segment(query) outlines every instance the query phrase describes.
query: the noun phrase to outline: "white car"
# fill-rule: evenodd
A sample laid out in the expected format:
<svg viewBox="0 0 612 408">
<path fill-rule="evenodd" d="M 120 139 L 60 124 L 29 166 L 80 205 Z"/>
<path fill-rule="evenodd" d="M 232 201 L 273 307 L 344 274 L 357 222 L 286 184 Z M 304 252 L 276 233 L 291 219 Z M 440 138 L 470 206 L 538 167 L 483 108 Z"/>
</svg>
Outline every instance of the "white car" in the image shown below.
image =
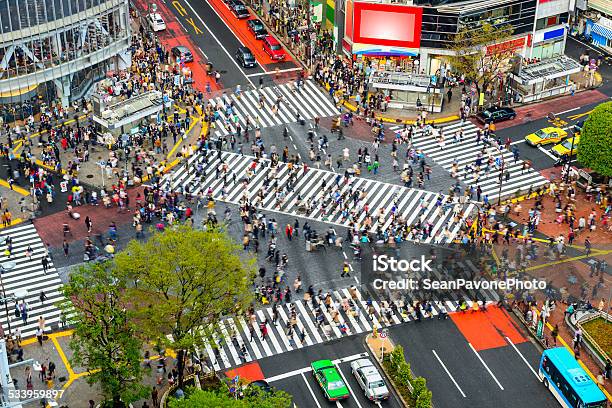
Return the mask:
<svg viewBox="0 0 612 408">
<path fill-rule="evenodd" d="M 382 399 L 387 399 L 389 396 L 389 390 L 384 380 L 378 370 L 370 360 L 366 359 L 359 359 L 351 363 L 351 370 L 357 381 L 365 393 L 365 395 L 369 400 L 374 401 Z"/>
<path fill-rule="evenodd" d="M 148 15 L 149 25 L 150 23 L 151 29 L 155 32 L 162 31 L 166 29 L 166 25 L 163 19 L 160 14 L 156 13 L 152 14 L 154 13 Z"/>
</svg>

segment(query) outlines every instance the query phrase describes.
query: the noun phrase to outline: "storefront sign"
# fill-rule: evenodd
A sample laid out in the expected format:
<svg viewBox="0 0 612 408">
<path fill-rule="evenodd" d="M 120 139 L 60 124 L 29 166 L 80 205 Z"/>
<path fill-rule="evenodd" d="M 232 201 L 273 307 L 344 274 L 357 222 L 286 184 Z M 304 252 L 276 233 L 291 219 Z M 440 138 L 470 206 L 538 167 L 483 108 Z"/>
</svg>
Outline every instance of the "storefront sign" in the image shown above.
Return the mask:
<svg viewBox="0 0 612 408">
<path fill-rule="evenodd" d="M 563 37 L 565 31 L 564 27 L 549 31 L 544 33 L 543 40 L 548 40 L 556 38 Z"/>
<path fill-rule="evenodd" d="M 406 56 L 406 57 L 419 55 L 419 49 L 408 48 L 398 47 L 394 47 L 374 45 L 359 43 L 353 43 L 352 46 L 352 53 L 355 54 L 367 55 L 396 56 Z"/>
<path fill-rule="evenodd" d="M 498 54 L 513 51 L 519 49 L 523 47 L 525 43 L 526 37 L 522 37 L 517 39 L 516 39 L 497 44 L 492 45 L 487 47 L 486 55 Z"/>
</svg>

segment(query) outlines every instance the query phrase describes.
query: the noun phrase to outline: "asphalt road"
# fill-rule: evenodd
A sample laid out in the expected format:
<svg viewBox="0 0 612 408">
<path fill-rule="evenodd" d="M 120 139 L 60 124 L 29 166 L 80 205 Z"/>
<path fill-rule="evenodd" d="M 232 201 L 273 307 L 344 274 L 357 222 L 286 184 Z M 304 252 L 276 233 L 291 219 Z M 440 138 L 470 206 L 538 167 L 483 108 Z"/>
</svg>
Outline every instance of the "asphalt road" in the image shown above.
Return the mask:
<svg viewBox="0 0 612 408">
<path fill-rule="evenodd" d="M 367 399 L 351 372 L 350 362 L 358 358 L 366 358 L 373 359 L 366 349 L 363 336 L 351 336 L 340 340 L 306 348 L 260 360 L 258 362 L 266 378 L 272 386 L 290 393 L 293 397 L 297 407 L 302 408 L 349 407 L 364 408 L 377 406 Z M 336 363 L 349 388 L 351 395 L 349 399 L 339 402 L 330 402 L 325 399 L 323 393 L 311 372 L 302 370 L 308 368 L 311 362 L 321 359 L 342 360 Z M 388 400 L 381 402 L 380 407 L 403 407 L 398 398 L 393 393 Z"/>
<path fill-rule="evenodd" d="M 225 88 L 234 88 L 239 84 L 243 86 L 254 84 L 247 76 L 246 69 L 239 66 L 235 59 L 234 55 L 238 47 L 242 45 L 207 1 L 181 0 L 175 0 L 168 6 L 182 23 L 188 33 L 205 54 L 207 58 L 213 65 L 214 69 L 219 69 L 222 75 L 221 81 Z M 264 73 L 260 66 L 248 69 L 248 74 Z M 197 29 L 190 23 L 195 22 Z"/>
<path fill-rule="evenodd" d="M 434 404 L 437 408 L 472 407 L 495 408 L 538 407 L 559 407 L 552 394 L 545 390 L 531 369 L 537 372 L 539 352 L 529 341 L 516 346 L 520 354 L 511 345 L 482 351 L 474 351 L 452 321 L 451 319 L 427 321 L 412 325 L 403 325 L 390 329 L 390 337 L 404 347 L 405 354 L 415 374 L 426 378 L 429 387 L 432 391 Z M 526 358 L 529 367 L 521 358 L 521 354 Z"/>
</svg>

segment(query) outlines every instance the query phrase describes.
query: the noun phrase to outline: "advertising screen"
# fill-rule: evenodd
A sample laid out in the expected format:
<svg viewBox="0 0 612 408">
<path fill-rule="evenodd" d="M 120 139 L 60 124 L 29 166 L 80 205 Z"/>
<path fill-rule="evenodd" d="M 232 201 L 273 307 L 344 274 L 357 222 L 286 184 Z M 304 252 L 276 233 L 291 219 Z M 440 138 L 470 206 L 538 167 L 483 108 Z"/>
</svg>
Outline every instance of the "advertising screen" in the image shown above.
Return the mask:
<svg viewBox="0 0 612 408">
<path fill-rule="evenodd" d="M 420 44 L 420 40 L 422 19 L 422 9 L 417 7 L 413 7 L 383 4 L 377 4 L 358 2 L 354 2 L 354 20 L 353 41 L 356 43 L 382 45 L 411 48 L 418 48 Z"/>
</svg>

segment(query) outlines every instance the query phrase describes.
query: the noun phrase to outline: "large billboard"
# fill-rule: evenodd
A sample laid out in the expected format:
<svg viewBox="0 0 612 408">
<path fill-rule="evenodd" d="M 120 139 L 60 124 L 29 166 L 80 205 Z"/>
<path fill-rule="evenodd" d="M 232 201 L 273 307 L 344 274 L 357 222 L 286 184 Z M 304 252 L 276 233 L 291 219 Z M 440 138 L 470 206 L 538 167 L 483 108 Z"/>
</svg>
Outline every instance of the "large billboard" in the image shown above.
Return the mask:
<svg viewBox="0 0 612 408">
<path fill-rule="evenodd" d="M 355 2 L 353 7 L 354 11 L 354 18 L 353 41 L 355 43 L 411 48 L 419 48 L 420 44 L 422 17 L 422 8 L 396 5 Z"/>
</svg>

